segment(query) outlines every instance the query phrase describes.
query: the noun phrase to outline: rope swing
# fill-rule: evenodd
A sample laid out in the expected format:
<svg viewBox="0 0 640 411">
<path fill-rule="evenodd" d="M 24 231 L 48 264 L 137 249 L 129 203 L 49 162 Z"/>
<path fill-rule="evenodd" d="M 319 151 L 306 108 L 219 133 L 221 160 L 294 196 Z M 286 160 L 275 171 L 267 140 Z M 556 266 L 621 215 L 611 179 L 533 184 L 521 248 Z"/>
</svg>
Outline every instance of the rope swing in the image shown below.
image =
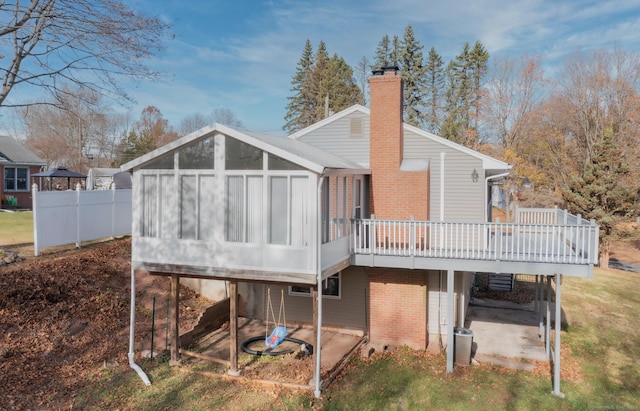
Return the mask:
<svg viewBox="0 0 640 411">
<path fill-rule="evenodd" d="M 272 349 L 278 346 L 285 338 L 287 334 L 286 321 L 286 317 L 284 301 L 284 290 L 281 290 L 281 299 L 277 323 L 276 321 L 271 298 L 270 287 L 267 290 L 267 320 L 265 324 L 265 344 L 267 347 Z M 269 314 L 270 312 L 275 327 L 269 336 L 268 334 L 269 322 Z M 283 320 L 282 325 L 281 324 L 281 319 Z"/>
</svg>

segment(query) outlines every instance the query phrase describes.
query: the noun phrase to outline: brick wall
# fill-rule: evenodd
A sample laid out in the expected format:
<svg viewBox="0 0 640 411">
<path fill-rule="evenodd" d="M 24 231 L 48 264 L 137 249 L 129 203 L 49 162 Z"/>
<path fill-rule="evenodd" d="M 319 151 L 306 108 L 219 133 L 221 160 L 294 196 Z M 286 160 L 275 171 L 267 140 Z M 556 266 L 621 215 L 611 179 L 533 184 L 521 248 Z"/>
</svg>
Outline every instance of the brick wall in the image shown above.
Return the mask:
<svg viewBox="0 0 640 411">
<path fill-rule="evenodd" d="M 427 319 L 427 275 L 422 271 L 379 268 L 369 268 L 370 303 L 370 340 L 372 344 L 382 346 L 388 345 L 395 346 L 406 345 L 414 349 L 425 349 L 428 342 Z"/>
</svg>

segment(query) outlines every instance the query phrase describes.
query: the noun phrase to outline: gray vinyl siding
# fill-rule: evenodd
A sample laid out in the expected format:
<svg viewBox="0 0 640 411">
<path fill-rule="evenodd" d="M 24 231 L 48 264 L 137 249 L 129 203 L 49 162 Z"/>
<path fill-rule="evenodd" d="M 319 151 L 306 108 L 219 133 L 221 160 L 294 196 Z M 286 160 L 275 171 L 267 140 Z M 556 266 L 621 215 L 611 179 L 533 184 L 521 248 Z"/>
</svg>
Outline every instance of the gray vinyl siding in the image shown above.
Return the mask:
<svg viewBox="0 0 640 411">
<path fill-rule="evenodd" d="M 331 123 L 310 132 L 299 138 L 299 140 L 349 160 L 355 162 L 364 167 L 369 167 L 369 116 L 363 114 L 359 112 L 354 112 Z M 362 136 L 356 137 L 350 136 L 351 124 L 351 118 L 362 118 Z"/>
<path fill-rule="evenodd" d="M 441 174 L 441 153 L 445 153 L 444 163 L 445 167 L 444 192 L 444 220 L 454 222 L 471 222 L 486 221 L 484 214 L 484 174 L 482 160 L 414 133 L 405 130 L 404 139 L 404 159 L 429 159 L 430 173 L 430 220 L 440 220 Z M 473 183 L 471 175 L 475 168 L 479 176 L 478 182 Z"/>
<path fill-rule="evenodd" d="M 366 309 L 367 305 L 365 301 L 368 291 L 368 279 L 362 267 L 350 267 L 342 272 L 341 299 L 329 298 L 323 298 L 323 326 L 338 326 L 347 328 L 364 330 L 366 326 Z M 288 286 L 278 285 L 255 285 L 255 287 L 262 290 L 262 294 L 266 296 L 267 288 L 270 287 L 272 305 L 277 320 L 281 297 L 281 290 L 284 290 L 286 316 L 287 326 L 290 327 L 296 324 L 313 324 L 313 301 L 311 297 L 289 295 Z M 255 317 L 262 320 L 266 320 L 266 310 L 267 300 L 264 296 L 262 307 L 256 310 Z M 269 315 L 269 322 L 273 321 Z"/>
<path fill-rule="evenodd" d="M 428 286 L 428 331 L 430 335 L 447 335 L 447 311 L 448 305 L 447 282 L 447 272 L 433 271 L 429 273 L 427 288 Z M 470 292 L 473 279 L 473 273 L 467 272 L 455 272 L 454 293 L 454 326 L 465 326 L 462 324 L 458 324 L 459 299 L 462 294 L 464 297 L 465 318 L 468 307 L 470 298 Z"/>
</svg>

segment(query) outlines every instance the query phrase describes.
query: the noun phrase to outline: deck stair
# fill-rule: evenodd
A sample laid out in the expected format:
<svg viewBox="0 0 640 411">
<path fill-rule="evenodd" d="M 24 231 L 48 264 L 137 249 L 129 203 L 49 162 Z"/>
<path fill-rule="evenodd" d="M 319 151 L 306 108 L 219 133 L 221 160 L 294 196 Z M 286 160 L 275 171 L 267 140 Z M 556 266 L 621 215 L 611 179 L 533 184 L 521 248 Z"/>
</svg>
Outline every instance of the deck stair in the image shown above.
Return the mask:
<svg viewBox="0 0 640 411">
<path fill-rule="evenodd" d="M 493 273 L 489 275 L 489 289 L 495 291 L 513 291 L 515 278 L 514 274 L 501 274 Z"/>
</svg>

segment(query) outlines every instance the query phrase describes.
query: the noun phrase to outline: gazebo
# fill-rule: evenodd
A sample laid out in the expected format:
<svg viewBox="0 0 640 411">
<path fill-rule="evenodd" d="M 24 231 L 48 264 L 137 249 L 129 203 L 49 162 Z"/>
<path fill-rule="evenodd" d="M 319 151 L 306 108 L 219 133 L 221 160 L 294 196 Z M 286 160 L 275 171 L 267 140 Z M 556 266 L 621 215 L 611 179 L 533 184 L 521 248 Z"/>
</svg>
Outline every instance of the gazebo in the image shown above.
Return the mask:
<svg viewBox="0 0 640 411">
<path fill-rule="evenodd" d="M 48 180 L 48 186 L 49 190 L 52 190 L 52 179 L 57 178 L 67 178 L 67 189 L 71 189 L 70 182 L 71 179 L 85 179 L 85 187 L 86 185 L 86 180 L 87 176 L 77 172 L 69 170 L 64 167 L 59 167 L 43 172 L 37 173 L 30 175 L 33 177 L 46 177 Z M 42 184 L 37 184 L 40 186 Z"/>
</svg>

